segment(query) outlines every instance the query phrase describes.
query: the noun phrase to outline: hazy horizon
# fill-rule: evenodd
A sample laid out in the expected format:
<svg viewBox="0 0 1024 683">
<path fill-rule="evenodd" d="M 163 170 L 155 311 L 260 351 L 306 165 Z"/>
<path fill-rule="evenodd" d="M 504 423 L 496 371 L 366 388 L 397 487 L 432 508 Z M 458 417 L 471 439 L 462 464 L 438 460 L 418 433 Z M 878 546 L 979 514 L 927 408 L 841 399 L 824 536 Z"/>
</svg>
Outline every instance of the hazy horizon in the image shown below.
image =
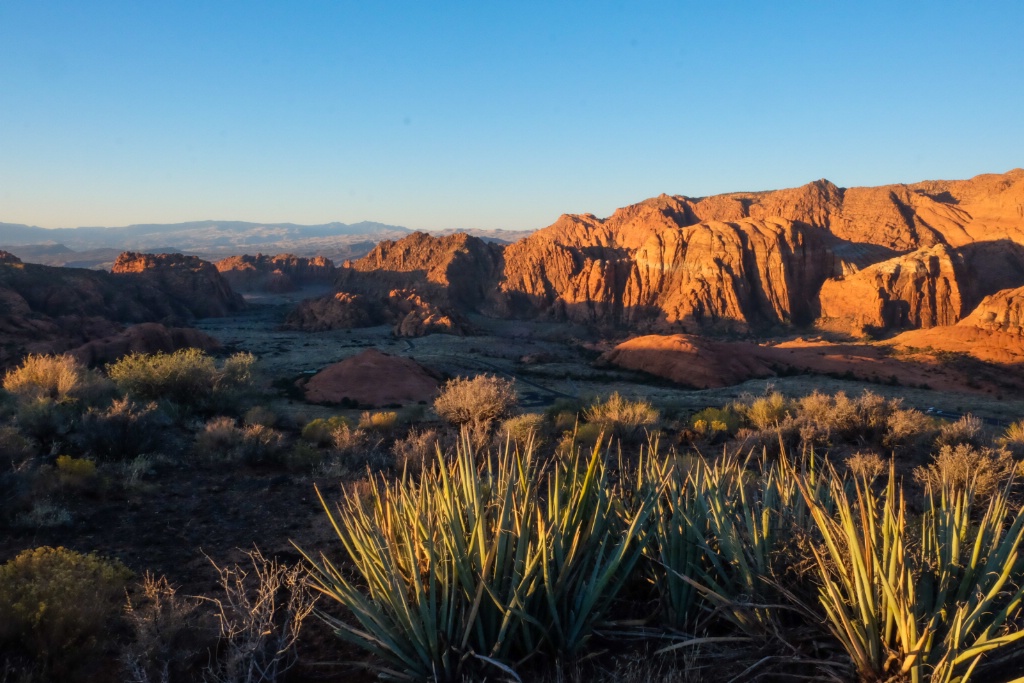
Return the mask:
<svg viewBox="0 0 1024 683">
<path fill-rule="evenodd" d="M 285 6 L 267 2 L 141 6 L 128 2 L 0 4 L 0 221 L 49 228 L 163 224 L 207 220 L 312 225 L 369 221 L 419 230 L 480 229 L 532 230 L 547 226 L 563 213 L 611 214 L 616 208 L 662 193 L 697 196 L 798 186 L 822 177 L 845 187 L 970 177 L 1024 166 L 1024 132 L 1016 119 L 1024 104 L 1018 73 L 1024 51 L 1016 33 L 1024 18 L 1024 6 L 831 4 L 683 6 L 674 3 L 520 4 L 513 6 L 393 3 L 385 5 L 319 3 Z"/>
</svg>

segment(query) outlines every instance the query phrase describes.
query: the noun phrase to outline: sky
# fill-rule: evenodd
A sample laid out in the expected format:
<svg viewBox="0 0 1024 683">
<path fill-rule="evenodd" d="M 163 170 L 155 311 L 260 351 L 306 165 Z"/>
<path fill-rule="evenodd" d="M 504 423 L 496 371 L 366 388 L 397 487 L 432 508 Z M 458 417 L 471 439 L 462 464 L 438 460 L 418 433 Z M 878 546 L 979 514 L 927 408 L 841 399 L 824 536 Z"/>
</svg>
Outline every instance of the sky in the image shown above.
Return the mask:
<svg viewBox="0 0 1024 683">
<path fill-rule="evenodd" d="M 663 193 L 692 196 L 797 186 L 824 176 L 842 187 L 967 177 L 1024 166 L 1024 2 L 531 2 L 213 1 L 139 2 L 0 0 L 0 221 L 49 227 L 106 226 L 210 219 L 305 223 L 376 221 L 420 229 L 476 228 L 537 229 L 566 213 L 611 214 L 615 208 Z"/>
</svg>

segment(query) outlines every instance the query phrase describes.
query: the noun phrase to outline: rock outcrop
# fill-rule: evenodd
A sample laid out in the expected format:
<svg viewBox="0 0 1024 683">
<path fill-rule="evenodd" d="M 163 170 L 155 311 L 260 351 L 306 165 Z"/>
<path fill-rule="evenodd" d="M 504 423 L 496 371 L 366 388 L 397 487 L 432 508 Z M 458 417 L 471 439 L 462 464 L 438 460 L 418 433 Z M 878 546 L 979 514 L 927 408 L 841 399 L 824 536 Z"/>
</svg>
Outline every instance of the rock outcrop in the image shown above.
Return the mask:
<svg viewBox="0 0 1024 683">
<path fill-rule="evenodd" d="M 27 353 L 62 352 L 77 348 L 91 341 L 118 335 L 128 323 L 161 322 L 177 326 L 199 317 L 224 314 L 241 306 L 242 302 L 210 264 L 193 257 L 124 254 L 119 260 L 118 273 L 72 268 L 64 268 L 22 263 L 13 257 L 0 255 L 0 366 L 15 362 Z"/>
<path fill-rule="evenodd" d="M 438 391 L 439 379 L 435 374 L 412 359 L 388 355 L 373 349 L 368 349 L 352 357 L 326 367 L 309 379 L 304 388 L 306 399 L 311 402 L 324 403 L 338 403 L 346 399 L 367 407 L 398 405 L 431 401 Z"/>
<path fill-rule="evenodd" d="M 320 256 L 308 258 L 287 254 L 279 254 L 275 256 L 257 254 L 253 255 L 234 256 L 218 261 L 214 265 L 235 291 L 244 292 L 256 291 L 263 292 L 290 292 L 309 285 L 330 285 L 336 276 L 336 268 L 331 260 Z"/>
<path fill-rule="evenodd" d="M 124 252 L 117 258 L 111 271 L 114 276 L 132 283 L 137 289 L 138 295 L 149 308 L 165 311 L 165 316 L 182 315 L 199 318 L 223 316 L 244 307 L 244 302 L 212 264 L 197 257 L 178 254 L 142 254 L 131 252 Z"/>
<path fill-rule="evenodd" d="M 400 337 L 416 337 L 434 333 L 465 334 L 467 326 L 461 315 L 448 308 L 442 308 L 426 300 L 413 290 L 399 289 L 390 291 L 384 298 L 343 292 L 303 301 L 287 315 L 283 328 L 313 332 L 339 329 L 351 329 L 386 324 L 393 324 L 393 334 Z"/>
<path fill-rule="evenodd" d="M 987 297 L 962 321 L 962 326 L 970 326 L 985 330 L 1006 332 L 1018 335 L 1024 335 L 1024 286 L 1000 291 Z"/>
<path fill-rule="evenodd" d="M 848 276 L 826 280 L 821 286 L 819 298 L 822 323 L 860 333 L 871 328 L 879 329 L 925 328 L 956 324 L 963 314 L 964 300 L 961 290 L 965 270 L 962 257 L 944 244 L 937 244 L 907 253 L 857 271 Z"/>
</svg>

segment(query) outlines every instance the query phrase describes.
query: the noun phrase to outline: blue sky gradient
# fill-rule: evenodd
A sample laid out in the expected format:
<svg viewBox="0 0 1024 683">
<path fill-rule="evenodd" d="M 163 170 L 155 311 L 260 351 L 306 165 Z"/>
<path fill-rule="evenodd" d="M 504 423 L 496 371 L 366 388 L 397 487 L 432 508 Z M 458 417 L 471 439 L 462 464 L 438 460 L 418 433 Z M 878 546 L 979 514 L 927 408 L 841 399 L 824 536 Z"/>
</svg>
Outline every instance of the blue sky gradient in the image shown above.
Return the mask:
<svg viewBox="0 0 1024 683">
<path fill-rule="evenodd" d="M 0 221 L 59 227 L 217 219 L 310 223 L 370 220 L 422 228 L 542 228 L 564 211 L 607 215 L 617 207 L 662 193 L 694 195 L 795 186 L 824 176 L 843 187 L 969 176 L 1024 166 L 1024 3 L 638 2 L 537 3 L 463 2 L 36 2 L 4 0 L 0 4 Z"/>
</svg>

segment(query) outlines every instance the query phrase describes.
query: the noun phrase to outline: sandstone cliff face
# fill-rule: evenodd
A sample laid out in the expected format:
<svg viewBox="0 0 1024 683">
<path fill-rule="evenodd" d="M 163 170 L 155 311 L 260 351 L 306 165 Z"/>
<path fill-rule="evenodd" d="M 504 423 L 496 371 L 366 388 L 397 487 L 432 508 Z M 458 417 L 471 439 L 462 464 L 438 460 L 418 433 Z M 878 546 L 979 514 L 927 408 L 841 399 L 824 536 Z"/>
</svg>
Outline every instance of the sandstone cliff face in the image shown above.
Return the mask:
<svg viewBox="0 0 1024 683">
<path fill-rule="evenodd" d="M 961 292 L 961 283 L 964 279 L 964 264 L 961 256 L 942 244 L 911 252 L 876 264 L 845 277 L 826 280 L 819 291 L 821 318 L 828 323 L 857 332 L 870 328 L 924 328 L 956 324 L 964 313 L 964 298 Z"/>
<path fill-rule="evenodd" d="M 244 302 L 212 264 L 196 257 L 177 254 L 140 254 L 132 252 L 124 252 L 117 258 L 111 271 L 113 275 L 136 286 L 138 295 L 149 308 L 161 311 L 163 316 L 210 317 L 222 316 L 244 307 Z"/>
<path fill-rule="evenodd" d="M 259 291 L 282 292 L 294 291 L 300 287 L 317 284 L 327 285 L 333 282 L 337 270 L 331 260 L 320 256 L 308 258 L 287 254 L 272 256 L 259 254 L 253 255 L 234 256 L 218 261 L 214 265 L 235 291 Z"/>
<path fill-rule="evenodd" d="M 1001 291 L 985 298 L 981 302 L 970 314 L 961 321 L 961 325 L 974 327 L 985 330 L 1006 332 L 1018 335 L 1024 335 L 1024 287 L 1020 287 Z"/>
<path fill-rule="evenodd" d="M 438 237 L 419 232 L 397 241 L 383 241 L 366 256 L 340 271 L 336 283 L 339 289 L 359 293 L 387 293 L 394 289 L 414 289 L 420 294 L 439 304 L 449 303 L 464 308 L 474 308 L 484 300 L 500 269 L 501 249 L 478 238 L 462 233 Z"/>
</svg>

